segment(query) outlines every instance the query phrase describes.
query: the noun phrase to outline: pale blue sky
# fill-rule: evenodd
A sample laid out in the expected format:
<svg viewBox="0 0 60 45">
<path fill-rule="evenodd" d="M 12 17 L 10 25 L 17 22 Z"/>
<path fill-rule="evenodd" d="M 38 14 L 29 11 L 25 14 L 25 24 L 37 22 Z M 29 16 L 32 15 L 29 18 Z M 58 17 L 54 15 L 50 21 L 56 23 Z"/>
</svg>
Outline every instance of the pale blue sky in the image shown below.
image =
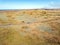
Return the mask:
<svg viewBox="0 0 60 45">
<path fill-rule="evenodd" d="M 60 8 L 60 0 L 0 0 L 0 9 L 30 9 L 43 8 Z"/>
</svg>

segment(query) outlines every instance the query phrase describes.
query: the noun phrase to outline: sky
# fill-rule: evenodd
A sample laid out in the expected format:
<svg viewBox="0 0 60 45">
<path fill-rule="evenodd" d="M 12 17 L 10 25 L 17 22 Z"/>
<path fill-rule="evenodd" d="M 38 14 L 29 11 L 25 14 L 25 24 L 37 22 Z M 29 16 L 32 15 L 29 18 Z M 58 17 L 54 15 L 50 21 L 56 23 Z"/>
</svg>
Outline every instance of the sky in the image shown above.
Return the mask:
<svg viewBox="0 0 60 45">
<path fill-rule="evenodd" d="M 60 8 L 60 0 L 0 0 L 0 9 L 34 9 L 47 8 Z"/>
</svg>

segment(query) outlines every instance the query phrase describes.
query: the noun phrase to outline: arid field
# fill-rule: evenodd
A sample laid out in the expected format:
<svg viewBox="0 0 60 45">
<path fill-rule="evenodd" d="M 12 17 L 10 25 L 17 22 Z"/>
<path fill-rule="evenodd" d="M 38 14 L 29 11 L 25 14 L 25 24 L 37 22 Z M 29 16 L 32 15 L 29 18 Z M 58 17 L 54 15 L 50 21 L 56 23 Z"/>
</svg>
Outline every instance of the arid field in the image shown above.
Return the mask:
<svg viewBox="0 0 60 45">
<path fill-rule="evenodd" d="M 57 10 L 53 9 L 28 9 L 24 10 L 0 10 L 0 45 L 60 45 L 60 9 L 55 9 Z"/>
</svg>

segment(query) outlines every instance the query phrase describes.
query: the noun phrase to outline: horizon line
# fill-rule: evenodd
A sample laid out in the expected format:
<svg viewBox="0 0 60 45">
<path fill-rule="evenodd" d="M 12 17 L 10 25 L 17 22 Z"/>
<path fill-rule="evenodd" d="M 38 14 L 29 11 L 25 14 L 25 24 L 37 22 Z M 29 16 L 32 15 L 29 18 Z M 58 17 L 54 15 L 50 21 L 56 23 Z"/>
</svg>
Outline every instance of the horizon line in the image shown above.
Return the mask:
<svg viewBox="0 0 60 45">
<path fill-rule="evenodd" d="M 28 9 L 0 9 L 1 10 L 31 10 L 31 9 L 33 10 L 36 9 L 34 10 L 38 9 L 36 10 L 41 9 L 48 9 L 46 10 L 51 9 L 60 9 L 60 8 L 32 8 Z"/>
</svg>

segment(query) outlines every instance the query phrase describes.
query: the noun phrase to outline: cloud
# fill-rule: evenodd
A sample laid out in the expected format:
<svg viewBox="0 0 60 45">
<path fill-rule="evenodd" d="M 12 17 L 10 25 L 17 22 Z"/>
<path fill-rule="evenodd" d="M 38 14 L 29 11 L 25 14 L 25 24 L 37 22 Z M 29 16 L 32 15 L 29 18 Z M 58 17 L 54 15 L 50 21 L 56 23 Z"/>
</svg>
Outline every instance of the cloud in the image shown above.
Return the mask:
<svg viewBox="0 0 60 45">
<path fill-rule="evenodd" d="M 55 3 L 52 1 L 48 3 L 42 4 L 43 6 L 43 8 L 49 8 L 47 9 L 55 8 Z"/>
<path fill-rule="evenodd" d="M 54 8 L 52 9 L 56 8 L 60 8 L 60 3 L 57 3 L 52 1 L 52 3 L 51 1 L 48 5 L 47 3 L 47 8 Z"/>
</svg>

